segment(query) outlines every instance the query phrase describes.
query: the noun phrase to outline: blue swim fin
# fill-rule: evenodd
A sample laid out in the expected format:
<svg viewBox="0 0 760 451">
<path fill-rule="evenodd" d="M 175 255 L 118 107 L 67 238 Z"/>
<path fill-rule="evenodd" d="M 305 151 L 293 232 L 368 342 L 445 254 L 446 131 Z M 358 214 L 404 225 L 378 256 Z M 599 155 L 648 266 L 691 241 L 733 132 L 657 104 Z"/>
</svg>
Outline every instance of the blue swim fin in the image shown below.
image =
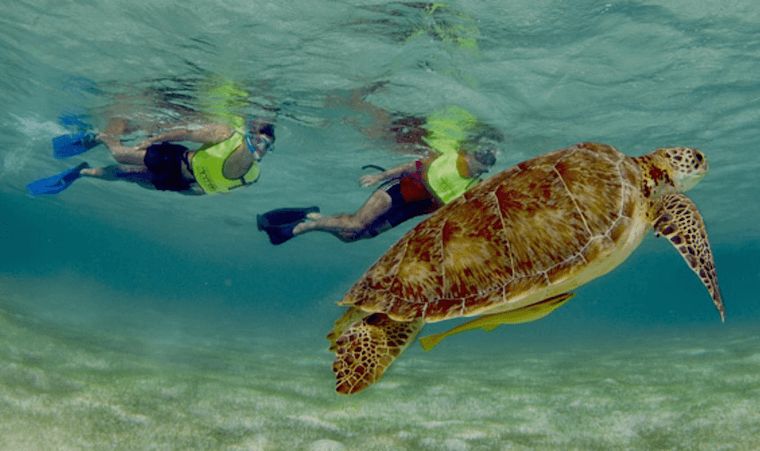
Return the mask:
<svg viewBox="0 0 760 451">
<path fill-rule="evenodd" d="M 91 167 L 86 161 L 77 166 L 66 170 L 58 174 L 35 181 L 27 184 L 27 189 L 30 194 L 36 196 L 46 194 L 55 194 L 60 192 L 69 187 L 74 181 L 80 177 L 80 172 L 82 169 Z"/>
<path fill-rule="evenodd" d="M 54 157 L 58 159 L 66 158 L 83 153 L 99 145 L 100 143 L 93 132 L 83 131 L 71 134 L 55 137 L 52 141 Z"/>
</svg>

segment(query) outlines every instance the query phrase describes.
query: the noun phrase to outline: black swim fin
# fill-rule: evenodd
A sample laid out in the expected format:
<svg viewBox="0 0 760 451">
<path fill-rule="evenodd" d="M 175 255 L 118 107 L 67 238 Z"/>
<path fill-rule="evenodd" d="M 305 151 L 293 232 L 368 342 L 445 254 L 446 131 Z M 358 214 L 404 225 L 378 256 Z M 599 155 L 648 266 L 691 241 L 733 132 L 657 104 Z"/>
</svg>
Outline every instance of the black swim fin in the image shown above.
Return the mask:
<svg viewBox="0 0 760 451">
<path fill-rule="evenodd" d="M 270 240 L 273 245 L 278 245 L 283 243 L 294 237 L 293 232 L 295 226 L 304 221 L 309 213 L 316 213 L 320 211 L 319 207 L 314 206 L 303 208 L 284 208 L 272 210 L 261 215 L 257 215 L 257 224 L 258 230 L 266 232 Z"/>
</svg>

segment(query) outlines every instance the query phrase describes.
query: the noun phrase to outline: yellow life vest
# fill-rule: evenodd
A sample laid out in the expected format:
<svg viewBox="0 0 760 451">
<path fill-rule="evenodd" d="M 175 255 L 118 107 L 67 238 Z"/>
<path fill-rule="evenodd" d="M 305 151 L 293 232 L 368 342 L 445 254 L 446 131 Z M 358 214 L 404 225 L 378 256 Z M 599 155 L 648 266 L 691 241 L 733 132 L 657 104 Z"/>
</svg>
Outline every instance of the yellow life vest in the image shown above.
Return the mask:
<svg viewBox="0 0 760 451">
<path fill-rule="evenodd" d="M 254 161 L 251 167 L 242 177 L 235 179 L 230 179 L 224 176 L 223 169 L 225 162 L 237 148 L 243 144 L 244 138 L 240 131 L 235 131 L 231 137 L 219 143 L 204 145 L 195 153 L 192 159 L 192 170 L 197 182 L 203 189 L 206 194 L 221 193 L 227 193 L 233 189 L 253 183 L 258 179 L 260 170 L 258 164 Z"/>
<path fill-rule="evenodd" d="M 458 173 L 457 162 L 460 155 L 458 149 L 467 138 L 468 131 L 472 130 L 478 122 L 475 116 L 458 106 L 450 106 L 435 113 L 428 118 L 424 127 L 430 133 L 422 139 L 432 148 L 442 154 L 432 162 L 426 174 L 426 180 L 429 188 L 445 205 L 461 195 L 471 186 L 476 183 L 477 179 L 463 177 Z"/>
<path fill-rule="evenodd" d="M 455 152 L 442 155 L 435 159 L 431 164 L 426 173 L 426 179 L 428 186 L 433 194 L 442 202 L 446 204 L 460 196 L 479 180 L 476 178 L 468 178 L 460 176 L 457 166 L 458 159 L 460 155 Z"/>
</svg>

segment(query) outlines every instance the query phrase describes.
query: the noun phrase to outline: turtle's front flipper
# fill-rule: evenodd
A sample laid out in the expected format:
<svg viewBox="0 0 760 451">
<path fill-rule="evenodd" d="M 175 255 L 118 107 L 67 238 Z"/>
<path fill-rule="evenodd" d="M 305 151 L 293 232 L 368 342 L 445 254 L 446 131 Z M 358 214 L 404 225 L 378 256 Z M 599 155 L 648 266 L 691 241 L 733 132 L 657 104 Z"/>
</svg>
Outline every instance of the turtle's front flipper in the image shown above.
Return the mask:
<svg viewBox="0 0 760 451">
<path fill-rule="evenodd" d="M 382 375 L 386 369 L 406 348 L 415 339 L 425 322 L 420 319 L 409 322 L 398 322 L 381 313 L 366 314 L 362 319 L 359 309 L 351 307 L 344 316 L 352 319 L 359 318 L 349 325 L 340 319 L 336 322 L 336 328 L 328 337 L 332 343 L 330 350 L 337 354 L 332 367 L 336 375 L 336 392 L 343 394 L 354 394 L 375 383 Z"/>
<path fill-rule="evenodd" d="M 718 283 L 714 260 L 703 219 L 696 206 L 689 198 L 680 193 L 674 193 L 661 196 L 659 205 L 656 205 L 652 220 L 655 236 L 665 236 L 680 253 L 708 290 L 724 322 L 725 318 L 725 311 Z"/>
</svg>

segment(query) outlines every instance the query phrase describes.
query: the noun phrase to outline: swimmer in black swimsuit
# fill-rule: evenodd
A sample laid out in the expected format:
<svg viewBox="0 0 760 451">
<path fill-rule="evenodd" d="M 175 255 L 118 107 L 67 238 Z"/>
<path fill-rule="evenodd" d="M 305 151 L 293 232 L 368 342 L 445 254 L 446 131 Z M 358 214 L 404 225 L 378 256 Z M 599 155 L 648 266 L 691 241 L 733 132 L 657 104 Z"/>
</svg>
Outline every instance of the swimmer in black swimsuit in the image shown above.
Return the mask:
<svg viewBox="0 0 760 451">
<path fill-rule="evenodd" d="M 279 224 L 268 227 L 269 215 L 279 216 L 280 208 L 259 216 L 259 229 L 267 233 L 272 244 L 281 244 L 298 235 L 313 231 L 322 231 L 330 233 L 346 243 L 374 237 L 414 217 L 434 212 L 444 204 L 432 191 L 426 182 L 427 170 L 439 155 L 433 154 L 429 157 L 400 165 L 389 170 L 376 174 L 363 176 L 360 181 L 360 186 L 371 186 L 385 181 L 369 198 L 361 208 L 353 214 L 342 214 L 325 218 L 316 212 L 311 212 L 289 224 Z M 454 170 L 459 172 L 461 176 L 475 180 L 490 169 L 496 163 L 492 150 L 485 150 L 461 154 Z"/>
<path fill-rule="evenodd" d="M 184 146 L 172 143 L 172 141 L 185 141 L 209 144 L 221 142 L 229 138 L 235 131 L 225 125 L 208 123 L 199 127 L 187 128 L 178 128 L 150 138 L 134 147 L 124 146 L 118 137 L 127 130 L 127 122 L 122 119 L 115 119 L 110 123 L 105 132 L 97 136 L 98 140 L 106 145 L 114 158 L 121 164 L 100 168 L 85 168 L 80 171 L 81 175 L 110 181 L 119 180 L 136 183 L 147 189 L 173 191 L 188 195 L 206 194 L 197 184 L 192 169 L 191 159 L 195 153 Z M 270 124 L 251 121 L 249 125 L 250 135 L 250 149 L 245 146 L 231 154 L 224 165 L 224 176 L 235 180 L 245 174 L 253 163 L 261 159 L 274 142 L 274 127 Z"/>
</svg>

